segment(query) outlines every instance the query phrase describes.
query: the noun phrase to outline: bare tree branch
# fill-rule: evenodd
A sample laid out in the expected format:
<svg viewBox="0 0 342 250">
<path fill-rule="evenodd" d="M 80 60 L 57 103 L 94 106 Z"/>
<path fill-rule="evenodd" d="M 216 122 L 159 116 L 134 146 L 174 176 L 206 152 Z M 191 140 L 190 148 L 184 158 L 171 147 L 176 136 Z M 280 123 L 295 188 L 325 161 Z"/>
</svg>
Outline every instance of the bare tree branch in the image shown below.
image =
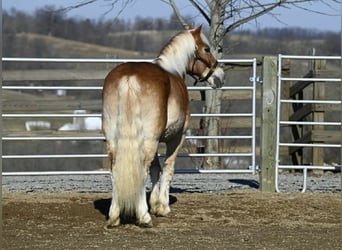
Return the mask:
<svg viewBox="0 0 342 250">
<path fill-rule="evenodd" d="M 224 17 L 225 33 L 227 33 L 246 23 L 256 19 L 261 16 L 267 14 L 272 15 L 278 22 L 282 21 L 273 13 L 273 10 L 279 7 L 287 8 L 293 6 L 299 9 L 302 9 L 306 11 L 324 15 L 334 16 L 334 14 L 325 13 L 324 11 L 316 10 L 302 5 L 306 3 L 314 3 L 319 1 L 317 0 L 272 0 L 267 1 L 257 0 L 228 0 L 223 7 L 224 12 L 223 13 Z M 59 10 L 64 12 L 97 2 L 108 2 L 109 9 L 103 14 L 105 15 L 114 10 L 112 9 L 121 2 L 121 8 L 120 8 L 117 16 L 119 16 L 129 4 L 133 3 L 136 0 L 82 0 L 81 2 Z M 210 7 L 211 3 L 218 0 L 188 0 L 200 16 L 202 16 L 207 23 L 212 26 L 211 13 L 213 10 Z M 172 8 L 176 16 L 184 28 L 189 28 L 189 24 L 187 24 L 174 0 L 159 0 L 162 2 L 169 4 Z M 340 0 L 319 0 L 329 8 L 333 9 L 331 3 L 340 3 Z"/>
<path fill-rule="evenodd" d="M 311 3 L 315 1 L 311 0 L 281 0 L 265 3 L 263 1 L 255 0 L 237 0 L 235 1 L 231 1 L 229 5 L 230 11 L 227 11 L 226 14 L 233 13 L 229 15 L 226 15 L 226 20 L 232 20 L 231 24 L 227 25 L 226 29 L 226 33 L 227 33 L 248 22 L 252 20 L 256 20 L 259 17 L 266 14 L 270 14 L 277 19 L 276 20 L 281 22 L 275 15 L 270 12 L 279 7 L 287 8 L 291 6 L 305 10 L 311 12 L 324 15 L 328 15 L 327 13 L 303 7 L 302 4 L 307 3 Z M 330 6 L 324 0 L 320 0 L 328 6 Z M 339 0 L 330 0 L 338 4 Z"/>
<path fill-rule="evenodd" d="M 180 22 L 184 28 L 185 29 L 189 29 L 189 24 L 187 24 L 180 13 L 180 12 L 177 6 L 174 2 L 173 0 L 169 0 L 169 2 L 170 4 L 173 9 L 174 13 L 177 17 Z"/>
<path fill-rule="evenodd" d="M 98 2 L 101 0 L 83 0 L 82 2 L 72 5 L 69 6 L 64 8 L 58 9 L 59 12 L 67 12 L 72 10 L 75 9 L 83 7 L 87 5 L 89 5 L 96 2 Z M 118 4 L 119 4 L 120 0 L 104 0 L 102 1 L 107 2 L 108 10 L 102 14 L 104 16 L 113 11 L 114 7 Z M 134 2 L 134 0 L 121 0 L 121 8 L 118 8 L 119 10 L 116 16 L 117 17 L 126 9 L 128 5 Z"/>
<path fill-rule="evenodd" d="M 322 15 L 331 16 L 337 16 L 340 14 L 331 14 L 315 10 L 308 8 L 304 8 L 306 7 L 301 6 L 298 4 L 293 4 L 295 7 L 306 11 L 311 12 Z M 329 7 L 332 8 L 331 5 L 330 5 L 324 1 L 321 2 L 325 4 Z"/>
<path fill-rule="evenodd" d="M 127 1 L 122 1 L 122 6 L 119 10 L 116 16 L 117 17 L 122 13 L 127 6 L 133 2 L 135 1 L 133 0 L 125 0 Z M 105 0 L 103 1 L 112 2 L 109 4 L 110 8 L 103 14 L 105 16 L 106 15 L 112 11 L 117 3 L 120 1 L 118 0 Z"/>
<path fill-rule="evenodd" d="M 208 23 L 210 26 L 211 24 L 211 20 L 209 16 L 205 13 L 204 8 L 201 7 L 198 3 L 193 0 L 189 0 L 197 10 L 201 13 L 204 18 Z"/>
<path fill-rule="evenodd" d="M 265 8 L 263 5 L 263 9 L 260 11 L 245 18 L 240 19 L 240 20 L 233 23 L 226 28 L 225 31 L 227 33 L 232 30 L 243 24 L 255 19 L 258 17 L 263 15 L 271 11 L 277 7 L 281 6 L 283 2 L 283 0 L 282 0 L 275 4 L 270 6 L 271 7 Z"/>
<path fill-rule="evenodd" d="M 63 8 L 59 9 L 59 11 L 66 12 L 67 12 L 73 9 L 79 8 L 92 3 L 96 2 L 98 0 L 88 0 L 81 2 L 77 4 L 73 5 Z"/>
</svg>

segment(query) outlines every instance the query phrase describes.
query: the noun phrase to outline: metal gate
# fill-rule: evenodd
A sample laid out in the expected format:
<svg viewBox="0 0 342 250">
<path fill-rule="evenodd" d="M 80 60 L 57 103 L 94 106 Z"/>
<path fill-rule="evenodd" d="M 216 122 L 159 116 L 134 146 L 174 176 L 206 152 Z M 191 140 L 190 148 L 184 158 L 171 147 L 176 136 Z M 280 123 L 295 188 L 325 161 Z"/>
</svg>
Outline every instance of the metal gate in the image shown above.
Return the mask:
<svg viewBox="0 0 342 250">
<path fill-rule="evenodd" d="M 330 71 L 326 71 L 324 75 L 323 69 L 319 68 L 316 75 L 314 67 L 315 60 L 324 60 L 330 63 L 334 61 L 340 67 L 341 56 L 306 56 L 278 55 L 278 82 L 277 86 L 278 90 L 277 98 L 277 124 L 276 147 L 276 167 L 275 171 L 276 175 L 275 182 L 276 189 L 279 193 L 279 170 L 286 169 L 299 170 L 303 170 L 303 187 L 302 192 L 305 192 L 307 184 L 307 170 L 331 170 L 335 171 L 341 168 L 339 164 L 333 165 L 325 164 L 315 165 L 314 162 L 305 162 L 301 157 L 297 164 L 289 163 L 281 157 L 281 150 L 286 147 L 295 159 L 298 150 L 301 152 L 300 158 L 303 154 L 303 150 L 311 150 L 312 156 L 318 148 L 321 151 L 327 149 L 341 148 L 340 138 L 341 118 L 341 101 L 340 96 L 328 99 L 324 94 L 324 86 L 328 86 L 337 85 L 337 89 L 341 89 L 341 78 L 338 69 L 336 76 Z M 291 71 L 291 75 L 283 71 L 283 66 L 286 60 L 290 60 L 291 64 L 294 63 L 304 64 L 311 69 L 306 75 L 297 75 Z M 338 119 L 328 121 L 323 111 L 328 108 L 339 113 L 334 117 Z M 286 136 L 283 132 L 286 128 L 292 130 L 292 136 Z M 306 87 L 311 87 L 311 95 L 304 92 Z M 284 109 L 292 109 L 290 114 Z M 292 160 L 297 161 L 297 159 Z"/>
<path fill-rule="evenodd" d="M 232 135 L 232 134 L 212 136 L 204 136 L 190 135 L 186 136 L 186 140 L 205 140 L 209 139 L 230 140 L 249 140 L 248 148 L 245 152 L 201 153 L 181 153 L 178 157 L 211 157 L 215 156 L 224 157 L 248 157 L 251 164 L 243 169 L 230 169 L 210 170 L 196 169 L 176 170 L 176 172 L 218 173 L 255 173 L 256 167 L 256 104 L 257 62 L 254 57 L 253 59 L 247 59 L 219 60 L 220 63 L 228 64 L 231 63 L 241 63 L 249 66 L 250 72 L 249 79 L 245 79 L 250 83 L 246 86 L 226 86 L 222 87 L 221 91 L 236 91 L 243 90 L 251 93 L 251 112 L 239 113 L 205 114 L 201 113 L 191 113 L 191 118 L 202 117 L 206 116 L 232 118 L 244 117 L 249 119 L 250 125 L 250 132 L 246 135 Z M 12 142 L 59 141 L 103 141 L 104 137 L 101 132 L 78 135 L 73 134 L 65 135 L 40 133 L 38 131 L 32 135 L 28 133 L 18 134 L 13 135 L 10 133 L 1 135 L 3 143 Z M 12 77 L 4 70 L 2 90 L 19 91 L 96 91 L 101 92 L 103 86 L 74 86 L 57 84 L 49 85 L 44 85 L 39 82 L 27 85 L 23 84 L 17 84 L 17 80 Z M 111 64 L 132 61 L 152 61 L 149 59 L 77 59 L 53 58 L 3 58 L 3 64 L 10 63 L 14 63 L 19 64 L 23 62 L 35 63 L 36 62 L 64 64 L 68 63 L 81 64 L 86 63 L 90 64 L 102 63 Z M 100 118 L 102 113 L 85 113 L 81 112 L 71 113 L 49 112 L 26 113 L 20 112 L 7 112 L 2 114 L 3 124 L 6 124 L 7 119 L 25 119 L 29 118 L 34 119 L 40 118 L 44 119 L 67 118 Z M 103 153 L 91 153 L 83 152 L 75 154 L 28 154 L 24 152 L 19 154 L 3 154 L 1 158 L 6 160 L 17 159 L 82 159 L 107 158 L 107 154 Z M 7 171 L 2 173 L 3 176 L 18 175 L 46 175 L 83 174 L 108 174 L 107 170 L 91 170 L 89 171 Z M 215 91 L 208 87 L 188 87 L 189 92 L 194 91 Z M 61 76 L 62 81 L 68 78 Z M 25 81 L 25 74 L 22 76 Z M 27 127 L 31 126 L 28 122 Z"/>
</svg>

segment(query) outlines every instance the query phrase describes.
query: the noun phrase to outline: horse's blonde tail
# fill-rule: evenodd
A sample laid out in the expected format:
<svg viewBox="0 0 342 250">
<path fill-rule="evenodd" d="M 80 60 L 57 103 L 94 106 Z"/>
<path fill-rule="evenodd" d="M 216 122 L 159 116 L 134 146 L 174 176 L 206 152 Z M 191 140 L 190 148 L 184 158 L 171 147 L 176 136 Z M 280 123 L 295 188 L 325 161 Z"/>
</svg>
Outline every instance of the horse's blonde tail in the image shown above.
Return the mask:
<svg viewBox="0 0 342 250">
<path fill-rule="evenodd" d="M 139 202 L 142 198 L 145 191 L 145 167 L 144 169 L 143 126 L 141 116 L 140 104 L 138 99 L 138 95 L 140 91 L 140 87 L 135 77 L 133 76 L 121 78 L 118 89 L 119 107 L 116 125 L 117 129 L 116 138 L 114 138 L 116 151 L 115 164 L 113 171 L 114 182 L 113 183 L 118 204 L 120 208 L 120 212 L 124 215 L 130 216 L 134 215 Z"/>
</svg>

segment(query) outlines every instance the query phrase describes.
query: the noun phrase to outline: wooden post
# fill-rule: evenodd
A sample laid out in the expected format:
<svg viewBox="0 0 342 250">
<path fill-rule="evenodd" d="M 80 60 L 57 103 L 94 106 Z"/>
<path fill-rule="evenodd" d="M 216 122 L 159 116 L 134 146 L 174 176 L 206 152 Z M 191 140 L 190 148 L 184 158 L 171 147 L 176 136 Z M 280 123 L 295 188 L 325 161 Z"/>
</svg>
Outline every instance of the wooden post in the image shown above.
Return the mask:
<svg viewBox="0 0 342 250">
<path fill-rule="evenodd" d="M 265 57 L 263 60 L 263 81 L 262 104 L 261 144 L 261 174 L 260 187 L 262 191 L 272 192 L 276 192 L 275 186 L 276 144 L 276 138 L 277 124 L 276 125 L 277 108 L 277 57 Z"/>
</svg>

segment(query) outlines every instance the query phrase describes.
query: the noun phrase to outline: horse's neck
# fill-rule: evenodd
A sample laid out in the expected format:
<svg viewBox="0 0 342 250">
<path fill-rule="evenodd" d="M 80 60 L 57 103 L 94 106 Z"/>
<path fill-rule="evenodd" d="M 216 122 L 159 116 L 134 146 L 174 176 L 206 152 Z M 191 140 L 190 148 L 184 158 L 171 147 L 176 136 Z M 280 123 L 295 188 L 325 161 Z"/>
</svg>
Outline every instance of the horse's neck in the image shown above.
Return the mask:
<svg viewBox="0 0 342 250">
<path fill-rule="evenodd" d="M 178 37 L 173 38 L 170 43 L 164 47 L 160 54 L 155 61 L 156 65 L 157 64 L 165 70 L 180 77 L 184 79 L 190 59 L 194 51 L 196 46 L 191 34 L 184 33 Z"/>
<path fill-rule="evenodd" d="M 183 64 L 182 62 L 178 62 L 175 60 L 171 60 L 167 59 L 163 56 L 159 56 L 155 62 L 155 63 L 168 72 L 178 76 L 183 79 L 185 78 L 187 64 Z"/>
</svg>

